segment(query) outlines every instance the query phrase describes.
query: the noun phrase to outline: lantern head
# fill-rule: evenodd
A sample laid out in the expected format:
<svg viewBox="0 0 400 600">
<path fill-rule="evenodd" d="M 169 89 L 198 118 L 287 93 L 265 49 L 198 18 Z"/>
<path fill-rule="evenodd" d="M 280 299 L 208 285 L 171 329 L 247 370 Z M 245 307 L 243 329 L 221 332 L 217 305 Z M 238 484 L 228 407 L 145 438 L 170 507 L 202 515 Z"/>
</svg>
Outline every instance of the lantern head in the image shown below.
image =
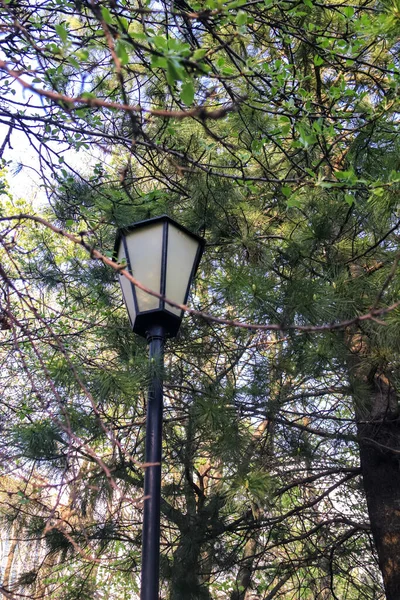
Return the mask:
<svg viewBox="0 0 400 600">
<path fill-rule="evenodd" d="M 200 261 L 204 246 L 204 240 L 186 229 L 167 216 L 162 216 L 133 224 L 118 230 L 114 252 L 118 262 L 125 262 L 127 271 L 145 287 L 160 294 L 163 298 L 158 298 L 140 289 L 123 276 L 119 276 L 120 283 L 133 331 L 145 338 L 153 326 L 161 326 L 168 337 L 174 337 L 178 332 L 183 315 L 183 311 L 167 303 L 164 298 L 180 304 L 186 304 L 190 287 Z"/>
</svg>

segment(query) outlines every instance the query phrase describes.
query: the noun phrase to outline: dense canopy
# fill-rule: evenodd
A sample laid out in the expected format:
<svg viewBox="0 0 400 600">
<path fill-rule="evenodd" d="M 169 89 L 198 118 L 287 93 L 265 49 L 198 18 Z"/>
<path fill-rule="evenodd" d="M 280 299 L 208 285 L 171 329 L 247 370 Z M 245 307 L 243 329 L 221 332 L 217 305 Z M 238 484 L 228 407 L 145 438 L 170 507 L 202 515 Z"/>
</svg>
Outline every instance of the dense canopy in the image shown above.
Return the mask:
<svg viewBox="0 0 400 600">
<path fill-rule="evenodd" d="M 168 600 L 329 600 L 400 600 L 400 432 L 398 390 L 400 384 L 399 105 L 399 0 L 205 0 L 2 0 L 0 7 L 0 194 L 0 419 L 2 428 L 0 509 L 2 550 L 1 592 L 6 598 L 115 599 L 138 597 L 143 491 L 144 431 L 149 373 L 146 342 L 132 334 L 118 285 L 113 250 L 116 228 L 165 213 L 205 239 L 206 247 L 179 336 L 167 343 L 165 364 L 161 558 L 161 598 Z M 34 172 L 35 193 L 10 192 L 17 181 L 27 181 Z M 15 161 L 16 145 L 25 158 Z"/>
</svg>

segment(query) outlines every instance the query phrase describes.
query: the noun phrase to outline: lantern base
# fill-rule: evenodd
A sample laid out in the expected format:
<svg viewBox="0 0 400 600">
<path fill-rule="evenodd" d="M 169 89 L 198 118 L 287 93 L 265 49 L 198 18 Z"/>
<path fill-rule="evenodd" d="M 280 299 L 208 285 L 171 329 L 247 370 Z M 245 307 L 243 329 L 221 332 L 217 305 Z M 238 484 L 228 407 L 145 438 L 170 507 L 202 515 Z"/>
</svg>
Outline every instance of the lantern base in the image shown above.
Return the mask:
<svg viewBox="0 0 400 600">
<path fill-rule="evenodd" d="M 175 315 L 164 309 L 157 309 L 143 312 L 136 316 L 134 323 L 132 325 L 133 332 L 145 338 L 147 338 L 151 330 L 154 329 L 155 325 L 161 327 L 164 331 L 166 337 L 171 338 L 176 336 L 181 324 L 183 314 L 180 316 Z"/>
</svg>

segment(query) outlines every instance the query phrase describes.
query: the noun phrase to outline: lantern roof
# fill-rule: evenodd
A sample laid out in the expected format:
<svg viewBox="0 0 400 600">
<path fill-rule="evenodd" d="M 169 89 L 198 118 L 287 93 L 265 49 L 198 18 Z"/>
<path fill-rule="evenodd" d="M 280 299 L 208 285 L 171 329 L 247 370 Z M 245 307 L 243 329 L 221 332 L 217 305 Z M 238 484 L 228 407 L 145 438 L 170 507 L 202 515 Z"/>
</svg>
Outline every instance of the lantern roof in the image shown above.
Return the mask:
<svg viewBox="0 0 400 600">
<path fill-rule="evenodd" d="M 204 249 L 205 244 L 205 240 L 201 237 L 188 229 L 167 215 L 164 214 L 160 216 L 154 217 L 121 227 L 118 229 L 114 246 L 114 256 L 117 257 L 118 251 L 122 236 L 136 229 L 161 222 L 168 222 L 170 223 L 188 235 L 197 240 L 200 245 L 201 249 L 199 260 Z"/>
</svg>

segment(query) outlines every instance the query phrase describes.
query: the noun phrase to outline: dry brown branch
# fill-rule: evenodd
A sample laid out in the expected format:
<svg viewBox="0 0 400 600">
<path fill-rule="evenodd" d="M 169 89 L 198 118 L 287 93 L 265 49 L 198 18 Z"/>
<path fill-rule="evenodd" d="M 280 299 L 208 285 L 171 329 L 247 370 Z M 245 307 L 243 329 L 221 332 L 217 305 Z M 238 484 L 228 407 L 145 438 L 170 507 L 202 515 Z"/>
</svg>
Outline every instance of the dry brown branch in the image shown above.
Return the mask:
<svg viewBox="0 0 400 600">
<path fill-rule="evenodd" d="M 178 119 L 182 119 L 190 117 L 197 117 L 203 120 L 208 119 L 217 120 L 222 118 L 230 112 L 236 110 L 236 105 L 232 104 L 212 110 L 210 110 L 203 106 L 199 106 L 188 110 L 172 111 L 166 110 L 145 108 L 139 105 L 131 105 L 112 102 L 90 97 L 72 97 L 52 91 L 36 87 L 28 83 L 22 79 L 21 75 L 26 74 L 25 72 L 18 72 L 8 67 L 5 61 L 0 60 L 0 69 L 4 71 L 9 75 L 19 82 L 22 87 L 42 97 L 64 105 L 69 108 L 76 106 L 99 107 L 115 110 L 120 110 L 129 113 L 144 113 L 159 117 Z"/>
</svg>

